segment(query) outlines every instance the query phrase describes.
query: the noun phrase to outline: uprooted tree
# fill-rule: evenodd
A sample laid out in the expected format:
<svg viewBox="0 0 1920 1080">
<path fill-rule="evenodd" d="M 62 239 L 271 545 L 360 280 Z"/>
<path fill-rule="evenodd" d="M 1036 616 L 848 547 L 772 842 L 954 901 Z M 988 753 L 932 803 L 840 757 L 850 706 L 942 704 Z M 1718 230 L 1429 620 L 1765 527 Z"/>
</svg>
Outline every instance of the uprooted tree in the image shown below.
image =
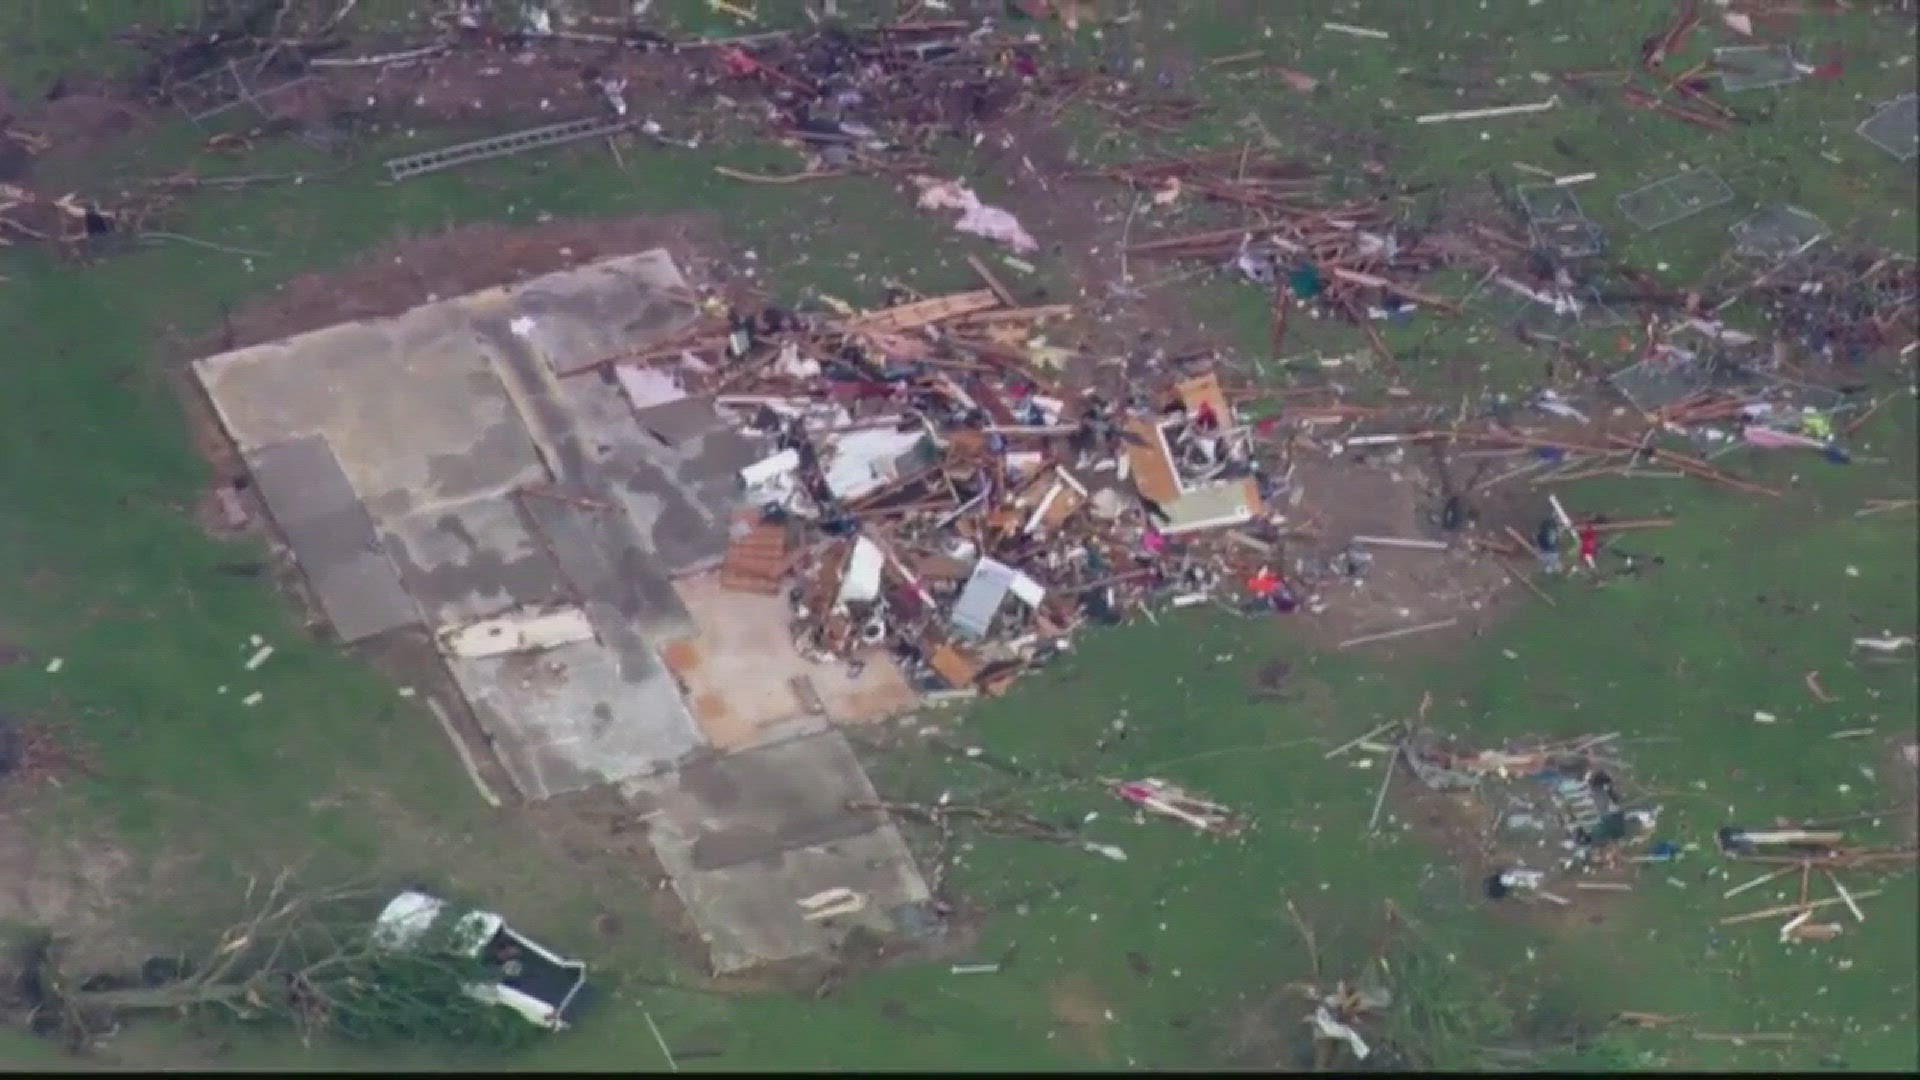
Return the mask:
<svg viewBox="0 0 1920 1080">
<path fill-rule="evenodd" d="M 77 979 L 62 968 L 63 942 L 49 937 L 28 948 L 16 995 L 33 1030 L 77 1048 L 123 1019 L 144 1015 L 222 1014 L 240 1021 L 289 1024 L 307 1044 L 322 1036 L 374 1044 L 432 1041 L 500 1048 L 523 1044 L 539 1030 L 511 1010 L 474 999 L 463 988 L 493 978 L 480 961 L 453 947 L 455 928 L 466 912 L 449 908 L 421 936 L 402 945 L 382 941 L 373 933 L 374 893 L 359 889 L 307 893 L 295 891 L 284 872 L 264 889 L 248 884 L 245 917 L 224 931 L 200 957 L 149 965 L 138 980 L 101 974 Z"/>
</svg>

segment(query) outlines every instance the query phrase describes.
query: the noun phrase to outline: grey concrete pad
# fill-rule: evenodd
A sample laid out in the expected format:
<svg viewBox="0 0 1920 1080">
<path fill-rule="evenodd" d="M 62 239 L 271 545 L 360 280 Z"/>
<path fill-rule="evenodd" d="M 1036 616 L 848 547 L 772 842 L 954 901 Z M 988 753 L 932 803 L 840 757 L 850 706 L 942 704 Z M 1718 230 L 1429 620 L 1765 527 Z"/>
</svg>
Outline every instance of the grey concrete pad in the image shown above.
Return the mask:
<svg viewBox="0 0 1920 1080">
<path fill-rule="evenodd" d="M 578 596 L 583 597 L 595 622 L 618 620 L 634 627 L 645 640 L 658 644 L 693 632 L 693 620 L 673 586 L 635 542 L 631 526 L 620 515 L 534 495 L 523 496 L 519 503 L 560 568 L 560 573 Z"/>
<path fill-rule="evenodd" d="M 390 321 L 338 326 L 200 361 L 196 367 L 225 426 L 243 451 L 307 434 L 324 434 L 354 488 L 376 519 L 431 505 L 497 492 L 544 478 L 546 473 L 522 422 L 459 307 L 442 304 L 416 309 Z"/>
<path fill-rule="evenodd" d="M 662 655 L 681 683 L 690 709 L 709 743 L 719 750 L 735 750 L 772 741 L 783 723 L 806 714 L 807 706 L 799 684 L 824 707 L 826 716 L 839 723 L 868 723 L 912 709 L 919 698 L 896 664 L 877 657 L 854 674 L 845 663 L 816 663 L 799 653 L 790 630 L 791 612 L 786 598 L 724 589 L 716 571 L 683 577 L 674 584 L 698 631 L 664 646 Z"/>
<path fill-rule="evenodd" d="M 487 343 L 497 369 L 521 406 L 546 460 L 563 482 L 616 500 L 627 513 L 636 543 L 667 577 L 717 564 L 724 554 L 730 517 L 742 502 L 737 470 L 759 457 L 757 450 L 708 407 L 703 419 L 699 404 L 679 411 L 674 433 L 685 440 L 671 447 L 643 429 L 615 381 L 592 373 L 562 379 L 553 374 L 607 353 L 585 347 L 572 321 L 551 313 L 543 317 L 504 314 L 475 320 L 474 329 Z"/>
<path fill-rule="evenodd" d="M 930 898 L 905 843 L 891 825 L 872 832 L 825 845 L 785 853 L 777 863 L 757 864 L 673 877 L 674 889 L 690 910 L 709 951 L 709 965 L 714 974 L 723 975 L 770 963 L 829 953 L 857 926 L 884 936 L 907 936 L 900 907 L 925 906 Z M 868 897 L 865 910 L 821 922 L 805 921 L 798 900 L 841 886 Z"/>
<path fill-rule="evenodd" d="M 511 498 L 486 496 L 455 504 L 437 506 L 390 519 L 381 537 L 406 587 L 437 628 L 504 613 L 514 608 L 570 598 L 558 565 L 520 515 L 519 509 Z"/>
<path fill-rule="evenodd" d="M 606 356 L 646 347 L 646 342 L 670 340 L 680 335 L 699 318 L 689 285 L 667 252 L 656 249 L 534 279 L 513 290 L 512 314 L 534 322 L 527 339 L 537 344 L 551 373 L 557 375 Z"/>
<path fill-rule="evenodd" d="M 676 401 L 634 409 L 635 419 L 641 429 L 661 443 L 672 447 L 700 439 L 723 426 L 711 399 L 689 397 Z"/>
<path fill-rule="evenodd" d="M 745 503 L 738 472 L 765 453 L 727 424 L 708 403 L 694 399 L 646 409 L 638 417 L 616 385 L 588 377 L 563 382 L 562 399 L 584 441 L 590 444 L 589 466 L 601 488 L 621 504 L 661 571 L 673 577 L 717 565 L 724 558 L 732 518 Z M 665 439 L 646 429 L 649 418 L 657 422 Z"/>
<path fill-rule="evenodd" d="M 882 814 L 847 810 L 847 802 L 876 796 L 851 748 L 839 732 L 827 729 L 733 754 L 689 760 L 676 775 L 622 785 L 648 821 L 651 843 L 707 943 L 717 974 L 827 951 L 856 925 L 884 934 L 902 934 L 901 911 L 925 904 L 930 895 L 901 836 Z M 825 922 L 808 922 L 798 900 L 840 886 L 867 895 L 865 910 Z"/>
<path fill-rule="evenodd" d="M 260 448 L 246 457 L 255 482 L 339 639 L 349 643 L 420 620 L 420 614 L 403 589 L 398 573 L 380 546 L 371 520 L 323 436 L 311 435 Z"/>
<path fill-rule="evenodd" d="M 514 654 L 476 659 L 448 657 L 448 667 L 500 760 L 524 796 L 533 801 L 667 770 L 704 745 L 669 672 L 637 636 L 606 642 L 581 642 L 534 654 Z"/>
</svg>

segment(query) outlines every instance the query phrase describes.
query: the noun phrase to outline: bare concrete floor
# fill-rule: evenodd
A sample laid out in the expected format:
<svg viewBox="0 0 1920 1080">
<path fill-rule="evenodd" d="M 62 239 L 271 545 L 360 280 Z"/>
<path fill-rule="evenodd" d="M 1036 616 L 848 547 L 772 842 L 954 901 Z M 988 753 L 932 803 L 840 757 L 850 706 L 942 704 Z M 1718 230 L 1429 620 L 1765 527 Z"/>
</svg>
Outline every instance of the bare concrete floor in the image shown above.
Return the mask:
<svg viewBox="0 0 1920 1080">
<path fill-rule="evenodd" d="M 341 637 L 385 630 L 410 614 L 434 632 L 525 607 L 567 600 L 581 602 L 595 622 L 596 639 L 530 657 L 455 661 L 451 669 L 496 754 L 526 798 L 535 799 L 670 768 L 704 744 L 658 654 L 630 629 L 641 608 L 629 589 L 648 572 L 649 536 L 629 527 L 594 539 L 603 563 L 622 572 L 597 574 L 563 522 L 530 518 L 521 493 L 529 485 L 592 482 L 568 470 L 580 450 L 555 374 L 678 327 L 686 306 L 663 298 L 686 285 L 671 261 L 658 250 L 426 305 L 389 319 L 336 326 L 202 360 L 195 367 L 226 429 L 251 463 L 337 459 L 330 487 L 325 470 L 283 468 L 260 486 L 325 610 L 334 614 Z M 384 561 L 413 603 L 375 607 L 366 595 Z M 629 414 L 624 430 L 604 422 L 595 433 L 605 442 L 645 448 L 651 440 Z M 709 477 L 661 470 L 652 475 L 674 494 Z M 366 513 L 356 521 L 342 511 L 341 473 Z"/>
<path fill-rule="evenodd" d="M 823 707 L 823 715 L 837 723 L 868 723 L 912 709 L 918 699 L 897 666 L 880 657 L 852 677 L 846 665 L 813 663 L 797 652 L 788 628 L 792 614 L 784 597 L 724 590 L 715 571 L 679 579 L 674 585 L 696 628 L 695 635 L 666 644 L 662 655 L 686 691 L 689 709 L 709 743 L 719 750 L 742 749 L 778 736 L 791 722 L 810 713 L 810 703 Z"/>
<path fill-rule="evenodd" d="M 881 813 L 848 810 L 849 801 L 874 799 L 874 791 L 853 752 L 839 731 L 828 729 L 727 755 L 690 762 L 674 774 L 622 786 L 645 815 L 656 852 L 709 947 L 712 968 L 717 975 L 830 950 L 856 925 L 884 935 L 910 935 L 934 922 L 926 911 L 930 895 L 899 832 Z M 837 887 L 852 890 L 866 901 L 862 910 L 829 920 L 809 920 L 799 901 Z"/>
</svg>

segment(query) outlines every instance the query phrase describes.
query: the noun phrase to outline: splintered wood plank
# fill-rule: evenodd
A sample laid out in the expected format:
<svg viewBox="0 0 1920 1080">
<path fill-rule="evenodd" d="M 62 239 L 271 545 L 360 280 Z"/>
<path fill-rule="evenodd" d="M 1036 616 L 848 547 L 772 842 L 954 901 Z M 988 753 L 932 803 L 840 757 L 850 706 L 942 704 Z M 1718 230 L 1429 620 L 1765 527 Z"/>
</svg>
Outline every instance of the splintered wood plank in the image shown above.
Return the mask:
<svg viewBox="0 0 1920 1080">
<path fill-rule="evenodd" d="M 931 298 L 856 316 L 844 322 L 843 328 L 850 332 L 892 332 L 909 330 L 985 311 L 999 306 L 1000 301 L 989 288 Z"/>
<path fill-rule="evenodd" d="M 1163 506 L 1179 498 L 1181 493 L 1172 463 L 1163 449 L 1164 441 L 1154 424 L 1147 420 L 1135 420 L 1126 427 L 1140 442 L 1129 442 L 1128 451 L 1133 483 L 1141 495 Z"/>
<path fill-rule="evenodd" d="M 962 689 L 972 685 L 980 670 L 978 663 L 952 645 L 944 643 L 934 649 L 928 658 L 929 666 L 954 689 Z"/>
</svg>

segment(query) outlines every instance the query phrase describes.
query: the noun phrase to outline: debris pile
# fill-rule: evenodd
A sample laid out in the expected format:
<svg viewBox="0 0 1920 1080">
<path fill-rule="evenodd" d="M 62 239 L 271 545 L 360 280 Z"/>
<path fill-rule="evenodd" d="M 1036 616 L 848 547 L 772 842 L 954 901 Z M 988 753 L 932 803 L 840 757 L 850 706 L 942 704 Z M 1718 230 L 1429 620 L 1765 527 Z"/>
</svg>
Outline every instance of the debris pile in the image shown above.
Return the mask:
<svg viewBox="0 0 1920 1080">
<path fill-rule="evenodd" d="M 1913 863 L 1920 854 L 1913 846 L 1848 845 L 1846 832 L 1831 826 L 1844 822 L 1795 824 L 1782 819 L 1769 829 L 1752 829 L 1736 825 L 1723 826 L 1715 834 L 1722 854 L 1735 861 L 1775 865 L 1775 869 L 1727 889 L 1724 900 L 1797 873 L 1797 901 L 1724 917 L 1718 921 L 1722 926 L 1784 918 L 1777 935 L 1782 944 L 1831 941 L 1845 932 L 1846 923 L 1838 921 L 1814 921 L 1817 914 L 1845 911 L 1857 925 L 1868 921 L 1860 902 L 1880 895 L 1882 889 L 1850 889 L 1837 872 Z M 1813 899 L 1811 891 L 1816 870 L 1833 891 L 1830 897 Z"/>
<path fill-rule="evenodd" d="M 98 238 L 136 228 L 153 207 L 113 209 L 70 192 L 53 198 L 27 186 L 0 182 L 0 246 L 8 246 L 23 239 L 49 245 L 69 254 L 76 253 L 89 242 Z"/>
<path fill-rule="evenodd" d="M 1391 1006 L 1393 999 L 1391 991 L 1384 987 L 1350 987 L 1341 979 L 1331 992 L 1323 993 L 1312 985 L 1301 988 L 1316 1008 L 1306 1018 L 1317 1042 L 1343 1044 L 1356 1061 L 1364 1061 L 1372 1054 L 1372 1048 L 1354 1026 L 1366 1019 L 1375 1017 Z"/>
<path fill-rule="evenodd" d="M 1022 105 L 1031 89 L 1066 78 L 1044 76 L 1040 61 L 1046 47 L 1036 39 L 1019 38 L 961 20 L 892 23 L 866 28 L 839 27 L 803 35 L 767 35 L 761 42 L 723 45 L 714 51 L 713 61 L 723 93 L 754 87 L 762 93 L 768 121 L 782 139 L 803 150 L 811 174 L 859 166 L 886 167 L 878 155 L 927 149 L 936 136 L 968 133 Z"/>
<path fill-rule="evenodd" d="M 1264 219 L 1260 225 L 1213 229 L 1161 237 L 1127 246 L 1126 255 L 1137 258 L 1202 260 L 1231 269 L 1274 294 L 1272 347 L 1277 356 L 1284 337 L 1288 310 L 1294 301 L 1362 326 L 1382 359 L 1392 360 L 1371 323 L 1410 319 L 1420 305 L 1455 314 L 1459 305 L 1405 284 L 1406 278 L 1435 269 L 1469 253 L 1455 238 L 1402 236 L 1384 199 L 1356 198 L 1327 204 L 1315 195 L 1321 181 L 1313 167 L 1297 162 L 1224 153 L 1192 158 L 1107 167 L 1081 174 L 1123 181 L 1149 193 L 1154 204 L 1167 205 L 1187 195 L 1257 213 Z"/>
<path fill-rule="evenodd" d="M 1299 600 L 1280 572 L 1283 516 L 1271 504 L 1287 487 L 1274 455 L 1235 410 L 1216 372 L 1177 378 L 1155 392 L 1141 386 L 1115 398 L 1067 387 L 1072 352 L 1046 343 L 1037 325 L 1068 312 L 1064 307 L 1011 308 L 993 288 L 902 302 L 874 312 L 717 311 L 674 345 L 605 358 L 570 374 L 610 370 L 637 406 L 705 394 L 767 453 L 739 473 L 750 511 L 738 522 L 721 573 L 726 588 L 788 595 L 803 653 L 857 664 L 890 653 L 925 687 L 1000 692 L 1020 671 L 1067 647 L 1073 630 L 1085 622 L 1116 623 L 1162 597 L 1176 606 L 1205 602 L 1238 577 L 1253 611 L 1293 610 Z"/>
<path fill-rule="evenodd" d="M 1761 276 L 1749 288 L 1749 295 L 1782 337 L 1827 360 L 1854 365 L 1880 349 L 1908 347 L 1915 339 L 1916 310 L 1920 308 L 1920 264 L 1911 258 L 1866 252 L 1832 251 L 1785 261 Z"/>
<path fill-rule="evenodd" d="M 1247 824 L 1226 806 L 1193 796 L 1176 785 L 1154 778 L 1148 778 L 1136 781 L 1104 781 L 1109 791 L 1122 800 L 1145 811 L 1178 820 L 1200 831 L 1228 836 L 1239 833 Z"/>
<path fill-rule="evenodd" d="M 1549 874 L 1583 877 L 1645 863 L 1669 862 L 1681 856 L 1681 846 L 1653 838 L 1662 808 L 1642 805 L 1628 798 L 1619 786 L 1625 763 L 1601 752 L 1617 735 L 1607 734 L 1519 750 L 1462 748 L 1423 728 L 1400 742 L 1398 758 L 1422 784 L 1435 791 L 1458 792 L 1476 802 L 1487 825 L 1481 853 L 1506 865 L 1487 876 L 1486 893 L 1490 899 L 1540 899 L 1564 906 L 1569 898 L 1546 888 Z M 1574 889 L 1630 891 L 1629 882 L 1579 882 Z"/>
</svg>

